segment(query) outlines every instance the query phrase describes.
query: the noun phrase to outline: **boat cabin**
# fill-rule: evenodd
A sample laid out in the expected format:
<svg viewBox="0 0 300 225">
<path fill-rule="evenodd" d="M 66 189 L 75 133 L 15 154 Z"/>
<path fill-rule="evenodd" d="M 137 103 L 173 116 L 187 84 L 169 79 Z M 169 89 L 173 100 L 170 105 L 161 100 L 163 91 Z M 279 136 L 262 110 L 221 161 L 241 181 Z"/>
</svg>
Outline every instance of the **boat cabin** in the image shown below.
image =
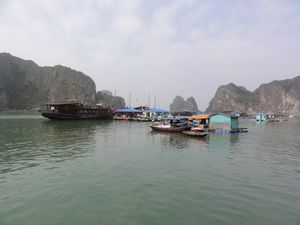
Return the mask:
<svg viewBox="0 0 300 225">
<path fill-rule="evenodd" d="M 69 101 L 65 103 L 50 103 L 46 104 L 46 106 L 47 110 L 42 112 L 42 116 L 43 116 L 49 119 L 60 119 L 58 120 L 65 119 L 109 119 L 112 117 L 112 113 L 110 108 L 98 106 L 86 106 L 76 101 Z"/>
<path fill-rule="evenodd" d="M 61 103 L 50 103 L 46 104 L 47 111 L 54 113 L 61 113 L 74 114 L 77 110 L 78 109 L 83 107 L 83 105 L 76 101 L 69 101 L 71 102 Z"/>
<path fill-rule="evenodd" d="M 192 127 L 197 127 L 197 128 L 205 130 L 206 129 L 209 127 L 209 116 L 207 115 L 195 115 L 188 117 L 189 122 L 191 123 Z"/>
</svg>

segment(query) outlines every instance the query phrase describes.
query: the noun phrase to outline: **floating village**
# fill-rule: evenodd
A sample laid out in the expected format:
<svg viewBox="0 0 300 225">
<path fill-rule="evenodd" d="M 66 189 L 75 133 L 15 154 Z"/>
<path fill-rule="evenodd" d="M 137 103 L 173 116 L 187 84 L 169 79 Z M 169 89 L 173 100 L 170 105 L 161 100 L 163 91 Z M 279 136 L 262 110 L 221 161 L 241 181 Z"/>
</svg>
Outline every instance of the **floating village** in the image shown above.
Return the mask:
<svg viewBox="0 0 300 225">
<path fill-rule="evenodd" d="M 143 106 L 115 109 L 108 107 L 104 107 L 100 104 L 93 106 L 85 106 L 77 101 L 71 100 L 65 103 L 52 103 L 46 104 L 46 110 L 42 112 L 42 116 L 54 120 L 72 120 L 95 119 L 108 119 L 132 121 L 143 122 L 151 122 L 149 126 L 153 131 L 164 132 L 180 132 L 186 135 L 197 137 L 205 137 L 211 132 L 224 134 L 248 132 L 248 129 L 244 127 L 239 127 L 239 119 L 242 113 L 236 112 L 219 112 L 212 114 L 194 114 L 191 112 L 184 112 L 172 113 L 167 110 L 159 108 L 151 108 L 147 106 Z M 253 119 L 259 122 L 275 122 L 286 121 L 286 118 L 280 119 L 272 113 L 258 113 Z"/>
</svg>

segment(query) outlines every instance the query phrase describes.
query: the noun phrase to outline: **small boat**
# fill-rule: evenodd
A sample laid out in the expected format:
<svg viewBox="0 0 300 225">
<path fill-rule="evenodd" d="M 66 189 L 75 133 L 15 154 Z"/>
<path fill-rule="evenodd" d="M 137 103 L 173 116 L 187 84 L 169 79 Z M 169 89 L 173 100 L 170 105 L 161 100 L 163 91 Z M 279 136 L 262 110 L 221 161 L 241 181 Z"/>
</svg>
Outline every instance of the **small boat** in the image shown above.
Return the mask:
<svg viewBox="0 0 300 225">
<path fill-rule="evenodd" d="M 65 103 L 52 103 L 46 104 L 47 110 L 42 112 L 41 115 L 49 119 L 56 120 L 72 120 L 93 119 L 112 119 L 112 111 L 111 109 L 107 107 L 95 106 L 85 106 L 76 101 L 69 101 Z"/>
<path fill-rule="evenodd" d="M 207 132 L 203 132 L 194 130 L 186 130 L 181 132 L 183 133 L 190 136 L 199 137 L 205 137 L 209 134 Z"/>
<path fill-rule="evenodd" d="M 150 126 L 153 131 L 170 132 L 182 132 L 182 131 L 190 129 L 190 127 L 187 122 L 183 122 L 179 120 L 169 120 L 171 121 L 166 121 L 159 123 L 154 123 Z"/>
<path fill-rule="evenodd" d="M 242 127 L 244 128 L 238 128 L 238 133 L 247 133 L 248 132 L 248 128 Z"/>
<path fill-rule="evenodd" d="M 177 127 L 169 125 L 157 124 L 150 126 L 153 131 L 171 132 L 181 132 L 188 129 L 188 126 L 181 126 Z"/>
<path fill-rule="evenodd" d="M 270 123 L 275 122 L 279 122 L 281 121 L 277 118 L 271 118 L 266 120 L 268 121 L 266 122 L 272 122 Z"/>
</svg>

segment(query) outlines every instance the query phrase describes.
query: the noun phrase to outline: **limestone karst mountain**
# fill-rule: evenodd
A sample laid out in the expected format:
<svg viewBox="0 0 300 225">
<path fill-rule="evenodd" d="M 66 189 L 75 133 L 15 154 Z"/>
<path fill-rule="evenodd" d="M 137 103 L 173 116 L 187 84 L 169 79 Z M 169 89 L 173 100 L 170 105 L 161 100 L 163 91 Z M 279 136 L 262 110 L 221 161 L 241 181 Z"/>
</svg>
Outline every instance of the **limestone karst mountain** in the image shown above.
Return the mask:
<svg viewBox="0 0 300 225">
<path fill-rule="evenodd" d="M 0 53 L 0 109 L 30 109 L 36 107 L 41 107 L 48 102 L 62 102 L 71 99 L 75 99 L 85 104 L 95 104 L 95 99 L 96 89 L 94 81 L 88 76 L 81 72 L 60 65 L 52 67 L 41 67 L 32 61 L 15 57 L 7 53 Z"/>
<path fill-rule="evenodd" d="M 277 81 L 273 81 L 269 83 L 260 85 L 254 92 L 248 91 L 245 87 L 237 86 L 232 83 L 225 85 L 219 87 L 216 92 L 214 98 L 210 102 L 208 107 L 206 110 L 207 113 L 211 112 L 226 111 L 237 111 L 244 112 L 249 114 L 253 114 L 259 111 L 263 111 L 268 112 L 294 114 L 300 112 L 300 76 L 294 77 L 296 78 Z"/>
<path fill-rule="evenodd" d="M 199 112 L 197 104 L 194 98 L 192 97 L 190 97 L 185 101 L 183 97 L 179 96 L 176 96 L 173 101 L 170 105 L 170 111 L 173 112 L 180 112 L 185 111 L 194 112 Z"/>
<path fill-rule="evenodd" d="M 121 108 L 125 107 L 125 101 L 122 97 L 118 96 L 113 96 L 111 92 L 107 90 L 101 90 L 103 91 L 98 91 L 96 94 L 96 102 L 106 106 L 112 107 Z"/>
</svg>

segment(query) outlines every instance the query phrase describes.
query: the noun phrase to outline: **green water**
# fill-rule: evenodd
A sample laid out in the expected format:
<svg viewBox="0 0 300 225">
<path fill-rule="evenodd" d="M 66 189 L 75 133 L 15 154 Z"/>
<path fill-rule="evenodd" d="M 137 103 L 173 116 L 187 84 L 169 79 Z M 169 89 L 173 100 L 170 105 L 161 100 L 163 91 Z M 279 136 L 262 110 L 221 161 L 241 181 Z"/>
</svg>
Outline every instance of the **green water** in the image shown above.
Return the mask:
<svg viewBox="0 0 300 225">
<path fill-rule="evenodd" d="M 233 135 L 211 135 L 205 139 L 190 138 L 179 134 L 152 133 L 147 123 L 116 121 L 49 121 L 37 115 L 5 114 L 1 113 L 0 118 L 0 225 L 66 225 L 171 225 L 228 224 L 287 225 L 300 224 L 300 120 L 291 120 L 287 122 L 268 124 L 258 124 L 252 121 L 240 121 L 241 125 L 249 128 L 249 133 Z"/>
</svg>

